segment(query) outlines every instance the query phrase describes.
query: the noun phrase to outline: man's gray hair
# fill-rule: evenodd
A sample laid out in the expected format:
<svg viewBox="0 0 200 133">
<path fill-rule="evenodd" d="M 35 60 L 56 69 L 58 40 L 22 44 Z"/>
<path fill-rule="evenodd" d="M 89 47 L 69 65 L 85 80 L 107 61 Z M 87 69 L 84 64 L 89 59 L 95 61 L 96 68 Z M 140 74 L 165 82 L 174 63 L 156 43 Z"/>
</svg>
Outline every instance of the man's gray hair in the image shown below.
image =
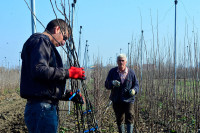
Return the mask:
<svg viewBox="0 0 200 133">
<path fill-rule="evenodd" d="M 117 57 L 117 62 L 119 58 L 125 58 L 126 62 L 127 60 L 127 58 L 125 54 L 119 54 Z"/>
</svg>

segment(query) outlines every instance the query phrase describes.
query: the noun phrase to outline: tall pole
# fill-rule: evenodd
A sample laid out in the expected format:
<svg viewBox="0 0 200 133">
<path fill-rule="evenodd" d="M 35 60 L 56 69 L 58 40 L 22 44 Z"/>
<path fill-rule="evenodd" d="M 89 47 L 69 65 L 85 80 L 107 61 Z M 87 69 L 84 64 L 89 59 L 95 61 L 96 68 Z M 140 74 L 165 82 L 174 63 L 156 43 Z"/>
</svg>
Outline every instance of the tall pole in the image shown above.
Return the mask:
<svg viewBox="0 0 200 133">
<path fill-rule="evenodd" d="M 19 72 L 20 74 L 21 65 L 20 64 L 21 52 L 19 52 Z"/>
<path fill-rule="evenodd" d="M 85 50 L 84 54 L 83 65 L 86 71 L 87 67 L 88 55 L 88 47 L 87 49 L 88 45 L 87 42 L 88 44 L 88 40 L 86 40 Z"/>
<path fill-rule="evenodd" d="M 32 34 L 36 33 L 36 24 L 35 11 L 35 0 L 31 0 L 31 20 L 32 30 Z"/>
<path fill-rule="evenodd" d="M 19 52 L 19 86 L 20 84 L 21 72 L 21 67 L 20 62 L 21 56 L 21 52 Z"/>
<path fill-rule="evenodd" d="M 115 63 L 116 63 L 115 65 L 117 65 L 117 56 L 118 58 L 118 53 L 116 53 L 116 59 Z"/>
<path fill-rule="evenodd" d="M 88 41 L 87 39 L 86 41 L 86 57 L 85 55 L 86 61 L 86 70 L 88 67 L 88 43 L 87 45 Z"/>
<path fill-rule="evenodd" d="M 174 40 L 174 103 L 175 101 L 174 105 L 175 103 L 174 107 L 176 108 L 176 9 L 178 1 L 176 0 L 175 1 L 175 27 Z"/>
<path fill-rule="evenodd" d="M 72 3 L 71 6 L 72 6 L 71 19 L 71 25 L 70 23 L 71 28 L 71 32 L 73 35 L 73 25 L 74 17 L 75 3 Z M 72 42 L 73 44 L 72 40 L 73 42 L 72 37 L 69 42 L 69 45 L 71 49 L 73 49 Z M 76 2 L 76 1 L 75 0 L 75 2 Z M 71 57 L 71 54 L 70 55 Z"/>
<path fill-rule="evenodd" d="M 188 60 L 187 63 L 188 74 L 188 78 L 190 81 L 190 75 L 189 72 L 190 74 L 189 70 L 189 66 L 190 62 L 189 57 L 189 47 L 187 46 L 188 59 L 186 60 Z"/>
<path fill-rule="evenodd" d="M 75 4 L 76 3 L 72 3 L 72 15 L 71 26 L 72 34 L 73 32 L 73 26 L 74 16 Z"/>
<path fill-rule="evenodd" d="M 79 37 L 79 42 L 78 53 L 78 57 L 80 63 L 81 60 L 81 32 L 82 26 L 80 26 Z M 80 65 L 81 67 L 81 64 Z"/>
<path fill-rule="evenodd" d="M 142 32 L 141 41 L 141 79 L 140 84 L 141 82 L 140 88 L 141 86 L 141 93 L 142 91 L 142 76 L 143 66 L 142 61 L 142 57 L 143 51 L 142 53 L 143 49 L 142 50 L 143 42 L 143 30 L 140 32 Z"/>
<path fill-rule="evenodd" d="M 87 45 L 87 67 L 88 69 L 89 61 L 89 56 L 88 49 L 89 45 Z"/>
<path fill-rule="evenodd" d="M 7 64 L 6 57 L 4 57 L 5 59 L 5 68 L 7 68 Z"/>
<path fill-rule="evenodd" d="M 73 35 L 73 26 L 74 16 L 74 12 L 75 8 L 76 0 L 74 0 L 74 2 L 72 4 L 72 9 L 71 22 L 71 31 Z M 73 49 L 72 44 L 73 43 L 72 40 L 73 42 L 72 37 L 69 42 L 69 45 L 71 49 Z M 68 102 L 68 114 L 70 114 L 70 102 Z M 69 88 L 71 91 L 71 79 L 69 79 Z M 72 56 L 70 53 L 70 58 Z"/>
<path fill-rule="evenodd" d="M 129 57 L 130 59 L 129 52 L 129 47 L 130 43 L 128 43 L 128 65 L 130 68 L 129 64 L 130 66 L 130 62 Z"/>
<path fill-rule="evenodd" d="M 196 63 L 197 75 L 197 81 L 199 81 L 199 77 L 198 73 L 199 69 L 199 64 L 198 63 L 199 61 L 198 52 L 199 54 L 198 49 L 197 40 L 196 43 L 196 51 L 197 49 L 196 56 L 197 54 L 196 59 L 197 65 Z"/>
</svg>

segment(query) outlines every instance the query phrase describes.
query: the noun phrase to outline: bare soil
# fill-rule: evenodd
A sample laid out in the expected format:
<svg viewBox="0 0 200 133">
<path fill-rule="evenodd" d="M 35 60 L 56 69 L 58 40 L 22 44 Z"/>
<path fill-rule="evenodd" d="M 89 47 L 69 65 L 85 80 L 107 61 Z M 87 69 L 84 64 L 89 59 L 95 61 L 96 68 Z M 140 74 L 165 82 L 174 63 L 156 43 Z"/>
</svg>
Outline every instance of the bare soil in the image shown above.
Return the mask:
<svg viewBox="0 0 200 133">
<path fill-rule="evenodd" d="M 24 122 L 24 115 L 25 100 L 24 100 L 16 93 L 12 93 L 14 94 L 3 95 L 5 96 L 0 96 L 0 132 L 3 133 L 24 133 L 28 132 Z"/>
<path fill-rule="evenodd" d="M 9 94 L 1 96 L 0 97 L 0 133 L 28 133 L 27 128 L 25 125 L 24 118 L 24 110 L 26 102 L 27 101 L 23 99 L 16 93 L 11 93 L 13 94 Z M 114 114 L 111 106 L 103 118 L 103 123 L 99 123 L 101 126 L 101 131 L 104 132 L 108 132 L 117 133 L 117 128 Z M 146 132 L 146 126 L 144 122 L 142 121 L 140 121 L 140 127 L 137 127 L 139 131 Z M 71 121 L 72 122 L 68 116 L 66 125 L 70 126 Z M 68 127 L 69 129 L 73 127 Z M 72 132 L 72 129 L 71 131 L 68 132 Z"/>
</svg>

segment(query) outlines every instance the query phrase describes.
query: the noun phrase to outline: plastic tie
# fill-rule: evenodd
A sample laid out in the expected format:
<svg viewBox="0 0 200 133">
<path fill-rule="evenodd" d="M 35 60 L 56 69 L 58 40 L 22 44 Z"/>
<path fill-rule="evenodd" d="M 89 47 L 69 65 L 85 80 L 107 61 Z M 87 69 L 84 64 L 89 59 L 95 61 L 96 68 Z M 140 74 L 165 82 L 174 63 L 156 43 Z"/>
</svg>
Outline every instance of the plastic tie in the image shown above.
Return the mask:
<svg viewBox="0 0 200 133">
<path fill-rule="evenodd" d="M 96 128 L 92 128 L 85 131 L 83 132 L 85 133 L 91 131 L 96 131 L 94 130 L 98 128 L 98 125 Z"/>
<path fill-rule="evenodd" d="M 80 91 L 78 88 L 77 92 L 73 93 L 73 95 L 69 98 L 70 102 L 72 98 L 76 96 L 75 95 Z"/>
<path fill-rule="evenodd" d="M 90 110 L 86 111 L 82 113 L 85 114 L 93 111 Z"/>
</svg>

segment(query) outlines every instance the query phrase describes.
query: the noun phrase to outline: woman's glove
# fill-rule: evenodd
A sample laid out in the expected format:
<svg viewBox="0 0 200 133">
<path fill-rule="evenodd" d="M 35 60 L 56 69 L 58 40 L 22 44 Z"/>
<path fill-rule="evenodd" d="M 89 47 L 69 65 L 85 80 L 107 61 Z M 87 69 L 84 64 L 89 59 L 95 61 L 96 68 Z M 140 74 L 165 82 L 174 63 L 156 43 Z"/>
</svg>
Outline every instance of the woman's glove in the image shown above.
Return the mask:
<svg viewBox="0 0 200 133">
<path fill-rule="evenodd" d="M 136 90 L 132 89 L 129 91 L 130 96 L 134 96 L 136 92 L 134 91 Z"/>
<path fill-rule="evenodd" d="M 70 67 L 70 69 L 68 69 L 69 73 L 69 78 L 76 79 L 85 79 L 85 71 L 83 69 L 85 68 L 72 67 L 74 66 Z"/>
</svg>

